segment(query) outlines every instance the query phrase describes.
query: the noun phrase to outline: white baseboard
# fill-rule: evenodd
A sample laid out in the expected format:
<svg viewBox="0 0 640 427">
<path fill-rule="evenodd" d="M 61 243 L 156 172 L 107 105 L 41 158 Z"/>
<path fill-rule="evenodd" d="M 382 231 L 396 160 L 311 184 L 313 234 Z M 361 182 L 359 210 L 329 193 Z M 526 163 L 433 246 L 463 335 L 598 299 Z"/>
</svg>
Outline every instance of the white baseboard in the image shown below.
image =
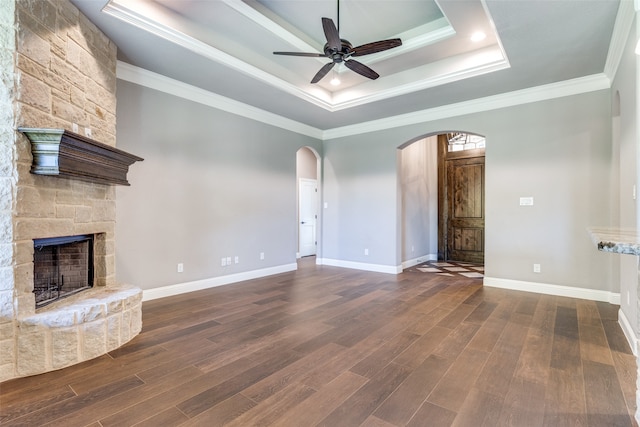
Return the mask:
<svg viewBox="0 0 640 427">
<path fill-rule="evenodd" d="M 293 263 L 263 269 L 183 283 L 143 290 L 143 301 L 147 301 L 244 281 L 296 270 L 297 264 Z M 613 304 L 620 305 L 620 294 L 606 291 L 531 282 L 485 277 L 483 281 L 484 286 L 544 294 L 569 297 L 606 302 Z M 397 267 L 322 258 L 316 258 L 316 264 L 348 268 L 392 274 L 399 274 L 402 270 L 429 260 L 436 260 L 437 256 L 430 254 L 428 258 L 422 257 L 408 261 Z M 638 357 L 638 340 L 624 312 L 620 309 L 618 313 L 618 322 L 627 340 L 634 355 Z"/>
<path fill-rule="evenodd" d="M 230 284 L 242 281 L 259 278 L 295 270 L 297 269 L 297 263 L 292 263 L 273 267 L 211 278 L 189 282 L 182 283 L 155 288 L 143 290 L 143 301 L 147 301 L 165 297 L 177 295 L 194 291 Z"/>
<path fill-rule="evenodd" d="M 629 321 L 623 311 L 619 308 L 618 315 L 618 322 L 629 344 L 633 354 L 637 357 L 638 355 L 638 340 L 636 337 L 632 327 Z"/>
<path fill-rule="evenodd" d="M 618 305 L 620 304 L 620 294 L 607 291 L 557 285 L 541 283 L 495 278 L 485 276 L 483 282 L 484 286 L 544 294 L 569 297 L 597 301 L 607 302 Z"/>
<path fill-rule="evenodd" d="M 393 266 L 373 264 L 364 263 L 340 260 L 324 258 L 316 258 L 316 264 L 321 265 L 326 265 L 347 268 L 376 272 L 392 274 L 399 274 L 402 270 L 402 266 Z"/>
<path fill-rule="evenodd" d="M 433 261 L 437 260 L 437 254 L 428 254 L 409 260 L 403 261 L 402 266 L 402 270 L 407 269 L 416 265 L 418 265 L 427 261 Z"/>
</svg>

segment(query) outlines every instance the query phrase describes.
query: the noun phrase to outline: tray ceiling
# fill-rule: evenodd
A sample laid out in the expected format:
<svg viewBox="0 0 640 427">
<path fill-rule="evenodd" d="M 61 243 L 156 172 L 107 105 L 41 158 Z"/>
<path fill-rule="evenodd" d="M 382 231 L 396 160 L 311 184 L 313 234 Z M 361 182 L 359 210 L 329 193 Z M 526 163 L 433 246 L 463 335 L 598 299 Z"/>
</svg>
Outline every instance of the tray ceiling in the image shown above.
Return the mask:
<svg viewBox="0 0 640 427">
<path fill-rule="evenodd" d="M 320 129 L 326 129 L 452 103 L 603 72 L 618 7 L 618 1 L 470 0 L 341 0 L 338 32 L 355 46 L 378 40 L 399 37 L 404 42 L 401 47 L 356 58 L 380 74 L 378 80 L 368 80 L 340 64 L 333 69 L 342 83 L 338 86 L 330 85 L 333 72 L 315 85 L 308 82 L 329 59 L 273 55 L 273 51 L 322 52 L 325 41 L 320 18 L 328 17 L 338 23 L 337 2 L 322 0 L 71 0 L 74 4 L 117 44 L 121 61 Z M 474 42 L 470 38 L 477 31 L 487 35 L 483 40 Z"/>
</svg>

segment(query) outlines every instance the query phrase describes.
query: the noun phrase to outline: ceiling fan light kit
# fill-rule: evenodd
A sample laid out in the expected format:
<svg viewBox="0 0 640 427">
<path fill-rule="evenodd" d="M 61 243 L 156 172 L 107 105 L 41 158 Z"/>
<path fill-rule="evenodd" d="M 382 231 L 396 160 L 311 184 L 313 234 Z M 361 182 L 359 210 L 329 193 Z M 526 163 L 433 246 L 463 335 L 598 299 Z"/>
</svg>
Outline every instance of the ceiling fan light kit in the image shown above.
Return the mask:
<svg viewBox="0 0 640 427">
<path fill-rule="evenodd" d="M 277 55 L 281 55 L 311 57 L 325 57 L 331 59 L 332 62 L 325 64 L 316 74 L 311 81 L 312 85 L 318 82 L 326 76 L 336 64 L 344 63 L 347 68 L 363 76 L 373 80 L 378 78 L 379 74 L 364 64 L 351 58 L 376 53 L 397 47 L 402 45 L 401 39 L 397 38 L 377 41 L 354 47 L 348 40 L 340 38 L 338 30 L 332 19 L 323 16 L 322 24 L 326 40 L 322 53 L 288 52 L 272 52 Z M 339 1 L 338 3 L 338 27 L 339 25 Z"/>
</svg>

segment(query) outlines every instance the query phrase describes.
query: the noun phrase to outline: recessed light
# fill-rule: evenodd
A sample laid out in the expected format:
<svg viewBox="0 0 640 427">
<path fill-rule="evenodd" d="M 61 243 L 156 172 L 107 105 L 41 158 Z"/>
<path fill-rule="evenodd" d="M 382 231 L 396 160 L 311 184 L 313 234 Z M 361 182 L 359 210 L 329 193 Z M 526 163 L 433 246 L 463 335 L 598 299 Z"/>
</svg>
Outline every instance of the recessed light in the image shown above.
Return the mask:
<svg viewBox="0 0 640 427">
<path fill-rule="evenodd" d="M 330 82 L 332 84 L 330 85 L 336 86 L 340 85 L 341 81 L 336 77 L 335 77 L 333 78 L 332 78 Z"/>
<path fill-rule="evenodd" d="M 486 34 L 483 32 L 479 31 L 474 33 L 473 33 L 470 39 L 474 42 L 478 42 L 485 39 L 486 38 Z"/>
</svg>

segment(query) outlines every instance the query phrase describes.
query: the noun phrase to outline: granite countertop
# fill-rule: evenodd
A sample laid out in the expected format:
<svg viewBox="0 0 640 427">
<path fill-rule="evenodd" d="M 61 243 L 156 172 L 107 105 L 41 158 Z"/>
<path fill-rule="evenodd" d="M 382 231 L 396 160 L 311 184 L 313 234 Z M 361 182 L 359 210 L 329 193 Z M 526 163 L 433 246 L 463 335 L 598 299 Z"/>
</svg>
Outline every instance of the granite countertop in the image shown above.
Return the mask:
<svg viewBox="0 0 640 427">
<path fill-rule="evenodd" d="M 640 255 L 640 234 L 637 229 L 606 227 L 589 227 L 588 231 L 592 239 L 598 250 L 606 252 L 635 255 Z"/>
</svg>

